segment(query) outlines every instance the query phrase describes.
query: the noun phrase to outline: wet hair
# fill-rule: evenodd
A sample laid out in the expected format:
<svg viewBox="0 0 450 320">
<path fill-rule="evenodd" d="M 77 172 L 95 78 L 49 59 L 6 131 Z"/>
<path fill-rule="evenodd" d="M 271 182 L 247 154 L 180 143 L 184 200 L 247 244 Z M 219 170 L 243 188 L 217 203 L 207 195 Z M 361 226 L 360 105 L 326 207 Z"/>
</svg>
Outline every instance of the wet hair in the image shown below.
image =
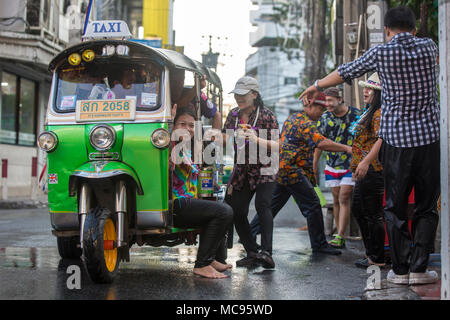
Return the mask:
<svg viewBox="0 0 450 320">
<path fill-rule="evenodd" d="M 331 88 L 327 88 L 324 92 L 325 97 L 326 96 L 330 96 L 338 99 L 343 97 L 340 89 L 336 87 L 329 87 Z"/>
<path fill-rule="evenodd" d="M 404 6 L 400 6 L 388 10 L 385 15 L 384 20 L 384 25 L 390 29 L 404 31 L 412 31 L 416 26 L 416 19 L 413 11 L 408 7 Z"/>
<path fill-rule="evenodd" d="M 251 92 L 255 92 L 257 93 L 257 97 L 255 98 L 253 103 L 257 108 L 262 107 L 264 107 L 264 103 L 261 96 L 259 92 L 251 90 L 253 91 Z"/>
<path fill-rule="evenodd" d="M 372 119 L 374 114 L 381 106 L 381 90 L 375 90 L 374 88 L 374 94 L 373 99 L 365 116 L 360 120 L 359 125 L 365 127 L 369 130 L 371 129 L 372 123 Z"/>
<path fill-rule="evenodd" d="M 175 125 L 179 117 L 183 115 L 188 115 L 194 118 L 195 122 L 197 120 L 197 116 L 194 109 L 192 108 L 188 106 L 188 107 L 177 108 L 177 111 L 174 120 L 174 125 Z"/>
</svg>

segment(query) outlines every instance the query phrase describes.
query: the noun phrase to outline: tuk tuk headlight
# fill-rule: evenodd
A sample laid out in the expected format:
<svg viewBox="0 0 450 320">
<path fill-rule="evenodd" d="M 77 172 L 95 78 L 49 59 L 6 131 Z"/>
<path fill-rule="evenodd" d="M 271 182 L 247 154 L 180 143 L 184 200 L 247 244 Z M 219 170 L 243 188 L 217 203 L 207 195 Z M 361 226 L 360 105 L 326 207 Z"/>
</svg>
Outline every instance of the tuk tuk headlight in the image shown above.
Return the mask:
<svg viewBox="0 0 450 320">
<path fill-rule="evenodd" d="M 115 141 L 115 131 L 111 126 L 107 125 L 97 125 L 91 130 L 90 135 L 90 142 L 95 149 L 99 151 L 103 151 L 107 150 L 111 148 Z"/>
<path fill-rule="evenodd" d="M 58 142 L 57 136 L 53 132 L 47 131 L 48 132 L 43 132 L 39 135 L 38 140 L 37 142 L 40 149 L 44 151 L 49 152 L 53 151 L 56 147 Z"/>
<path fill-rule="evenodd" d="M 153 144 L 156 148 L 160 148 L 160 149 L 168 147 L 170 143 L 171 138 L 169 133 L 166 129 L 160 128 L 158 129 L 157 129 L 152 133 L 151 140 Z"/>
</svg>

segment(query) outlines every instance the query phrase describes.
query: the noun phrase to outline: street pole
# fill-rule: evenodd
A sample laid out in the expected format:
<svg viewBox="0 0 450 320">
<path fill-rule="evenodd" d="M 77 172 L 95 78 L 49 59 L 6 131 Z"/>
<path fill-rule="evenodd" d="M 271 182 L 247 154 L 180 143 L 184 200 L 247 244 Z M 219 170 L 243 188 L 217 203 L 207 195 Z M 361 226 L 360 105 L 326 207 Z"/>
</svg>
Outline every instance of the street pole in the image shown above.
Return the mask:
<svg viewBox="0 0 450 320">
<path fill-rule="evenodd" d="M 439 76 L 440 92 L 440 108 L 441 112 L 440 123 L 441 136 L 440 140 L 441 148 L 441 238 L 441 300 L 450 300 L 450 270 L 449 247 L 449 235 L 450 231 L 449 224 L 449 189 L 450 191 L 449 176 L 450 171 L 449 162 L 449 152 L 450 130 L 448 114 L 450 106 L 450 88 L 449 84 L 450 60 L 450 0 L 439 0 L 439 48 L 440 72 Z"/>
<path fill-rule="evenodd" d="M 360 55 L 364 48 L 359 45 L 361 33 L 359 27 L 362 22 L 360 18 L 366 11 L 366 5 L 365 1 L 355 0 L 343 0 L 343 21 L 344 25 L 343 32 L 343 39 L 344 43 L 343 48 L 343 62 L 345 63 L 350 62 Z M 347 105 L 361 107 L 357 105 L 357 99 L 356 94 L 361 95 L 358 91 L 358 79 L 356 79 L 353 85 L 344 84 L 343 93 L 344 103 Z M 352 33 L 356 34 L 353 38 L 348 36 Z M 352 39 L 356 41 L 353 42 L 349 41 Z M 363 46 L 366 46 L 365 42 Z M 365 28 L 365 21 L 364 23 L 363 22 Z"/>
</svg>

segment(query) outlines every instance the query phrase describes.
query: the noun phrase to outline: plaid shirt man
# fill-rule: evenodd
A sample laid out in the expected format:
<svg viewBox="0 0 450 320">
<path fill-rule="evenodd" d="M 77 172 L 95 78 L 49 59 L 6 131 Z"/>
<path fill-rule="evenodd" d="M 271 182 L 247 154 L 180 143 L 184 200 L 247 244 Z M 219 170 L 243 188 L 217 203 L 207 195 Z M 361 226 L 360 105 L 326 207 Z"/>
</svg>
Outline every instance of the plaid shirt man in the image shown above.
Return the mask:
<svg viewBox="0 0 450 320">
<path fill-rule="evenodd" d="M 376 70 L 379 74 L 382 86 L 382 114 L 380 128 L 378 135 L 389 145 L 402 148 L 417 147 L 430 144 L 439 140 L 440 131 L 439 126 L 439 116 L 440 112 L 437 93 L 437 81 L 436 71 L 438 48 L 432 40 L 427 38 L 418 38 L 407 32 L 403 32 L 394 36 L 389 43 L 372 48 L 359 58 L 354 61 L 341 65 L 338 69 L 338 73 L 344 81 L 350 84 L 352 79 L 359 77 L 368 72 Z"/>
</svg>

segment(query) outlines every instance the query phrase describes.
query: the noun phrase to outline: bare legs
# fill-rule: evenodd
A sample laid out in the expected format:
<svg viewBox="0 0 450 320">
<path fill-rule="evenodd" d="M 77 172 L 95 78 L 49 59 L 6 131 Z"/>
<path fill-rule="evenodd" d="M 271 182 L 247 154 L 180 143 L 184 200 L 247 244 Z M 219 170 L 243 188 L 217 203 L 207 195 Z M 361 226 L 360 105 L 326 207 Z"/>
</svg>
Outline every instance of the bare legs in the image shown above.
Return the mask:
<svg viewBox="0 0 450 320">
<path fill-rule="evenodd" d="M 331 187 L 331 190 L 333 198 L 333 212 L 334 220 L 336 227 L 337 230 L 339 230 L 339 213 L 340 209 L 339 200 L 339 195 L 340 187 Z"/>
<path fill-rule="evenodd" d="M 350 219 L 350 207 L 351 197 L 353 189 L 353 186 L 349 185 L 343 185 L 339 187 L 332 187 L 331 189 L 333 197 L 333 213 L 337 230 L 338 236 L 344 237 L 346 229 Z"/>
</svg>

